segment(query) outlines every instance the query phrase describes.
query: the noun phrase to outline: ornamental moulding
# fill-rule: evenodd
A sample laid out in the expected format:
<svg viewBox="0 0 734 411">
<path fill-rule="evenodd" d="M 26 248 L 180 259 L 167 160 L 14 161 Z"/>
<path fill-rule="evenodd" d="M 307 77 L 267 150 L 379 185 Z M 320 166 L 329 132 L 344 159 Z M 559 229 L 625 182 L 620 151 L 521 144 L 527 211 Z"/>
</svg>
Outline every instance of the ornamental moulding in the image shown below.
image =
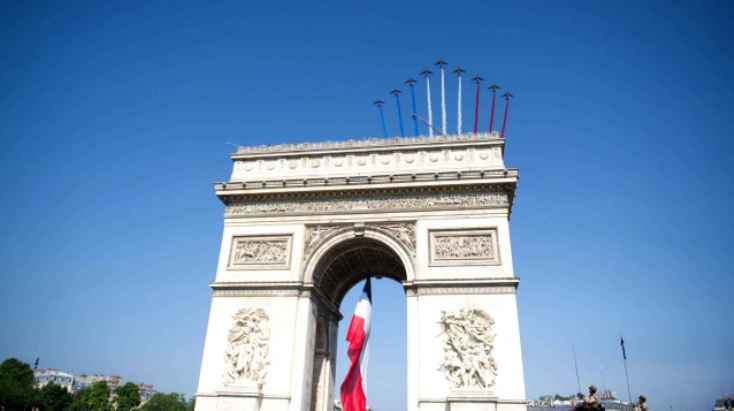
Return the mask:
<svg viewBox="0 0 734 411">
<path fill-rule="evenodd" d="M 297 297 L 302 295 L 303 291 L 296 289 L 218 289 L 213 291 L 213 297 Z"/>
<path fill-rule="evenodd" d="M 417 180 L 429 180 L 432 174 L 450 172 L 464 174 L 471 178 L 473 173 L 479 171 L 478 175 L 472 178 L 489 177 L 505 170 L 500 146 L 480 147 L 454 147 L 432 146 L 406 151 L 307 154 L 297 157 L 280 157 L 240 159 L 235 160 L 229 183 L 247 183 L 245 188 L 258 188 L 256 182 L 266 182 L 266 186 L 271 186 L 279 181 L 286 186 L 294 186 L 299 179 L 330 179 L 329 184 L 339 184 L 339 178 L 351 180 L 363 176 L 370 176 L 374 177 L 389 176 L 397 170 L 402 174 Z M 483 170 L 487 175 L 481 175 Z"/>
<path fill-rule="evenodd" d="M 359 148 L 372 148 L 386 146 L 423 145 L 441 143 L 475 143 L 479 141 L 499 142 L 503 142 L 497 133 L 480 133 L 478 134 L 448 135 L 410 137 L 400 138 L 402 137 L 389 138 L 371 138 L 355 140 L 335 141 L 328 141 L 313 143 L 279 144 L 274 145 L 242 146 L 238 147 L 237 151 L 233 156 L 252 154 L 263 154 L 328 150 L 352 149 Z"/>
<path fill-rule="evenodd" d="M 459 187 L 380 190 L 369 190 L 313 193 L 300 195 L 294 193 L 277 195 L 255 195 L 224 198 L 225 204 L 225 217 L 252 217 L 308 214 L 351 213 L 409 211 L 425 211 L 467 209 L 502 208 L 511 207 L 511 192 L 498 185 L 480 186 Z"/>
<path fill-rule="evenodd" d="M 321 225 L 310 225 L 306 227 L 304 257 L 304 261 L 308 261 L 318 247 L 336 234 L 342 232 L 356 230 L 364 230 L 364 228 L 370 228 L 380 232 L 402 244 L 412 257 L 415 258 L 416 246 L 416 242 L 415 221 L 405 221 L 401 222 L 369 222 L 357 228 L 354 223 L 331 224 Z"/>
<path fill-rule="evenodd" d="M 463 287 L 443 286 L 445 287 L 429 286 L 419 287 L 405 290 L 408 296 L 441 295 L 471 295 L 494 294 L 516 294 L 517 290 L 517 287 L 512 285 L 496 285 L 498 286 Z"/>
</svg>

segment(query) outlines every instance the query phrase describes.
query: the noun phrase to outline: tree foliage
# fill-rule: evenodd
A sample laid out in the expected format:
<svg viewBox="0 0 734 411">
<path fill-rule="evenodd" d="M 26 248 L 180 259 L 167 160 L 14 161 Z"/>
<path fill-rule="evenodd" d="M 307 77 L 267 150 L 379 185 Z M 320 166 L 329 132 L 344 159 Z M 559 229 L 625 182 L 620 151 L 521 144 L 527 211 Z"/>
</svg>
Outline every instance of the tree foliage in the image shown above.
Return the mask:
<svg viewBox="0 0 734 411">
<path fill-rule="evenodd" d="M 42 387 L 39 391 L 38 399 L 40 407 L 43 411 L 64 411 L 70 406 L 73 400 L 73 396 L 63 387 L 51 382 Z"/>
<path fill-rule="evenodd" d="M 22 362 L 14 358 L 9 358 L 0 365 L 0 403 L 9 411 L 20 411 L 34 404 L 37 400 L 36 392 L 34 388 L 34 376 L 33 371 L 28 364 Z"/>
<path fill-rule="evenodd" d="M 113 407 L 109 400 L 110 394 L 110 390 L 106 382 L 102 381 L 98 381 L 89 386 L 82 389 L 74 396 L 74 399 L 70 407 L 70 411 L 112 411 Z"/>
<path fill-rule="evenodd" d="M 183 395 L 173 393 L 167 394 L 157 393 L 150 398 L 147 402 L 140 407 L 140 411 L 189 411 L 191 405 L 186 400 Z"/>
<path fill-rule="evenodd" d="M 136 407 L 140 404 L 141 400 L 139 387 L 135 384 L 129 382 L 114 390 L 117 396 L 116 405 L 117 403 L 116 411 L 128 411 Z"/>
<path fill-rule="evenodd" d="M 37 409 L 41 411 L 129 411 L 133 410 L 150 411 L 193 411 L 194 405 L 193 400 L 187 402 L 186 398 L 180 394 L 155 394 L 151 399 L 141 406 L 140 388 L 135 384 L 129 382 L 115 389 L 116 400 L 112 403 L 108 384 L 103 381 L 96 382 L 72 395 L 63 387 L 51 382 L 39 389 L 35 389 L 34 373 L 30 366 L 14 358 L 9 358 L 0 364 L 0 409 L 4 408 L 7 411 L 28 411 L 32 409 Z"/>
</svg>

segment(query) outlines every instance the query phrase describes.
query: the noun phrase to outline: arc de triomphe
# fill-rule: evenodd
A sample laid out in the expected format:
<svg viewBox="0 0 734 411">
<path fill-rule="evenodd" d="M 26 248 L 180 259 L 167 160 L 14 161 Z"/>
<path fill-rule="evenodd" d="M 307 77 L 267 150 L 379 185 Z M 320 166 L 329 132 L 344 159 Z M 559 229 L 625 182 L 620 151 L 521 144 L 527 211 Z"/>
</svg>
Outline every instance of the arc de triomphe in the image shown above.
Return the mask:
<svg viewBox="0 0 734 411">
<path fill-rule="evenodd" d="M 526 410 L 523 368 L 516 299 L 518 280 L 514 275 L 508 222 L 519 172 L 504 165 L 504 141 L 496 133 L 242 147 L 232 156 L 233 170 L 229 181 L 215 185 L 216 193 L 225 206 L 223 236 L 213 292 L 196 402 L 196 411 L 332 411 L 336 392 L 335 365 L 340 302 L 348 289 L 369 275 L 391 278 L 403 285 L 407 302 L 407 411 Z"/>
</svg>

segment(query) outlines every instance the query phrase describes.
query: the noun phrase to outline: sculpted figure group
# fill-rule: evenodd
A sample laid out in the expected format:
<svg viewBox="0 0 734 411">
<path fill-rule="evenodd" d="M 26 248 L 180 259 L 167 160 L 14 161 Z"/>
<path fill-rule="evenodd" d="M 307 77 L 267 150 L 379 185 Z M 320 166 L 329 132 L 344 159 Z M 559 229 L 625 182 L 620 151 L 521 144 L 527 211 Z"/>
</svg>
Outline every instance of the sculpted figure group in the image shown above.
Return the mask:
<svg viewBox="0 0 734 411">
<path fill-rule="evenodd" d="M 485 389 L 494 386 L 497 367 L 492 355 L 494 336 L 490 330 L 495 321 L 482 310 L 467 308 L 453 313 L 442 311 L 440 322 L 446 337 L 444 345 L 444 360 L 440 368 L 446 372 L 447 377 L 452 383 L 455 388 L 474 388 Z"/>
<path fill-rule="evenodd" d="M 242 308 L 233 317 L 234 323 L 228 334 L 228 345 L 225 355 L 225 374 L 224 379 L 227 384 L 234 385 L 241 383 L 253 382 L 257 384 L 262 384 L 266 376 L 267 367 L 269 363 L 268 359 L 270 338 L 269 319 L 264 310 L 260 308 Z"/>
</svg>

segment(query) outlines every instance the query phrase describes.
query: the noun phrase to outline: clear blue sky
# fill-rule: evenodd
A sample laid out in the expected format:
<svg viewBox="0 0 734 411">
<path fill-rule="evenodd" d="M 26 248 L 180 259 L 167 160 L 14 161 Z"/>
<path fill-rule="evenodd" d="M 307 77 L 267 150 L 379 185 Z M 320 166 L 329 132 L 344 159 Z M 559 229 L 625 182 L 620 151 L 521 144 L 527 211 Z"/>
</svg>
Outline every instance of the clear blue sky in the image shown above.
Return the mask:
<svg viewBox="0 0 734 411">
<path fill-rule="evenodd" d="M 0 15 L 0 67 L 2 220 L 0 310 L 0 357 L 15 356 L 30 362 L 39 355 L 42 366 L 84 372 L 114 373 L 170 391 L 195 392 L 210 299 L 207 283 L 213 278 L 222 227 L 222 208 L 210 184 L 228 177 L 230 145 L 378 136 L 382 133 L 372 102 L 440 56 L 515 92 L 508 134 L 507 163 L 520 168 L 521 177 L 511 223 L 516 274 L 521 277 L 519 304 L 528 396 L 576 392 L 571 346 L 577 347 L 582 385 L 593 383 L 626 394 L 618 344 L 619 332 L 627 339 L 633 395 L 644 391 L 655 409 L 707 409 L 722 391 L 734 392 L 734 274 L 732 270 L 732 200 L 734 68 L 732 3 L 533 2 L 358 2 L 228 3 L 139 2 L 134 4 L 6 2 Z M 376 307 L 370 382 L 371 402 L 381 411 L 404 410 L 404 304 L 398 284 L 382 280 L 375 288 Z M 354 302 L 354 289 L 342 306 L 348 317 Z M 388 111 L 389 128 L 395 133 L 394 113 Z"/>
</svg>

